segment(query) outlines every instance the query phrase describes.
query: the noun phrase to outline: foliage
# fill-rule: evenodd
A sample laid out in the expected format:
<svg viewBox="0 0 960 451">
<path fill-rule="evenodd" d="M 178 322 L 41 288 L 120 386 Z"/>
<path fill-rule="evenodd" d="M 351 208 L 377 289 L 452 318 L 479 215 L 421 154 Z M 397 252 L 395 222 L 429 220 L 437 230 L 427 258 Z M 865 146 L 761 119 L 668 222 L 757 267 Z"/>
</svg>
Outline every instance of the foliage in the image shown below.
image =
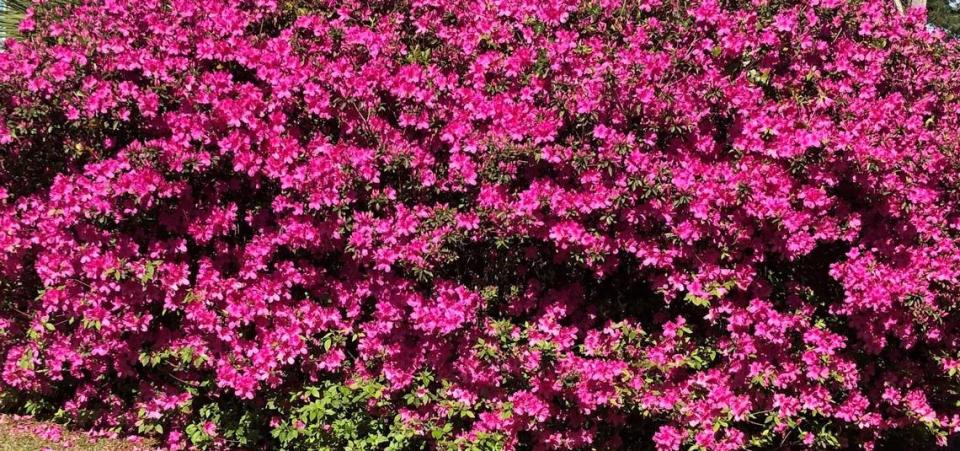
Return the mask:
<svg viewBox="0 0 960 451">
<path fill-rule="evenodd" d="M 932 24 L 942 28 L 955 36 L 960 36 L 960 4 L 952 0 L 928 0 L 927 7 L 928 20 Z"/>
<path fill-rule="evenodd" d="M 840 448 L 906 441 L 922 448 L 960 430 L 958 293 L 960 289 L 960 49 L 956 40 L 925 26 L 920 14 L 899 15 L 888 1 L 553 0 L 549 1 L 343 0 L 90 0 L 38 4 L 19 22 L 20 40 L 7 40 L 0 58 L 0 396 L 4 408 L 110 434 L 152 435 L 171 449 L 303 448 L 354 449 L 612 449 L 642 446 L 673 449 Z"/>
</svg>

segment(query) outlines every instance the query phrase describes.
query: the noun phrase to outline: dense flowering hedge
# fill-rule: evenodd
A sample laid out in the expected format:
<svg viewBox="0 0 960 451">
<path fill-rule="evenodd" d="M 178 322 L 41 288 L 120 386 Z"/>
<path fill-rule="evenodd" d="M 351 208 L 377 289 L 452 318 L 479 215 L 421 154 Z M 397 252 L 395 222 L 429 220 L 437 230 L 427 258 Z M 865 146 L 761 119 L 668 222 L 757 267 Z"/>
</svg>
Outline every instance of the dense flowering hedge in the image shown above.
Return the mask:
<svg viewBox="0 0 960 451">
<path fill-rule="evenodd" d="M 960 48 L 923 24 L 920 12 L 899 18 L 888 1 L 549 0 L 89 0 L 64 7 L 39 2 L 21 26 L 25 37 L 0 51 L 0 357 L 3 406 L 105 432 L 154 435 L 178 447 L 551 449 L 610 448 L 872 447 L 893 437 L 940 442 L 959 429 L 960 249 Z"/>
</svg>

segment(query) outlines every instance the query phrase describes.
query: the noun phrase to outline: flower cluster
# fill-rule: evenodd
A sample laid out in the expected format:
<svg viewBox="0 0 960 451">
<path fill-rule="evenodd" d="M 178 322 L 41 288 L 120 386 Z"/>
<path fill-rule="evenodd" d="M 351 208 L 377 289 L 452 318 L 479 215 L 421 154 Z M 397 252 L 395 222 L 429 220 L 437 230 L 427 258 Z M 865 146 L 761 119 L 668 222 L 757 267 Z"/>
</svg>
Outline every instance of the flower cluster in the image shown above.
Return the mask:
<svg viewBox="0 0 960 451">
<path fill-rule="evenodd" d="M 648 441 L 661 450 L 781 446 L 866 448 L 901 437 L 941 441 L 960 429 L 960 311 L 960 45 L 925 27 L 919 11 L 900 17 L 888 1 L 461 0 L 88 0 L 60 6 L 38 1 L 23 24 L 23 40 L 7 40 L 0 55 L 0 388 L 4 408 L 46 415 L 101 432 L 153 434 L 175 447 L 229 448 L 301 442 L 454 448 L 610 449 Z"/>
</svg>

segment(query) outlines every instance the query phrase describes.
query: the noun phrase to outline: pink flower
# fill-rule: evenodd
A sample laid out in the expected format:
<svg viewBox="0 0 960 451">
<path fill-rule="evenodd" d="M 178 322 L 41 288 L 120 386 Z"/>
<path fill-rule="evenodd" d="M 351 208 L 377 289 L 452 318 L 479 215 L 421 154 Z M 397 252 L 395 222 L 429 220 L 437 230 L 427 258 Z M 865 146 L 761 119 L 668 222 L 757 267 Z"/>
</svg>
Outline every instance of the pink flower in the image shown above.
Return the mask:
<svg viewBox="0 0 960 451">
<path fill-rule="evenodd" d="M 306 9 L 273 0 L 36 2 L 20 24 L 24 37 L 4 42 L 0 58 L 0 386 L 20 411 L 38 406 L 106 435 L 146 433 L 173 450 L 192 446 L 282 448 L 291 431 L 275 430 L 248 444 L 217 428 L 277 429 L 333 393 L 342 405 L 324 407 L 322 418 L 294 423 L 298 441 L 334 437 L 344 417 L 378 430 L 399 421 L 411 440 L 433 446 L 495 439 L 501 449 L 627 448 L 635 417 L 657 425 L 657 448 L 741 449 L 756 438 L 816 445 L 822 436 L 869 447 L 896 429 L 934 442 L 960 429 L 960 410 L 953 395 L 960 358 L 956 295 L 960 290 L 960 150 L 959 45 L 944 33 L 927 28 L 922 12 L 898 15 L 888 1 L 753 2 L 750 7 L 714 0 L 624 2 L 617 0 L 409 1 L 398 7 L 354 0 L 314 2 Z M 200 424 L 210 441 L 188 444 L 183 425 Z"/>
<path fill-rule="evenodd" d="M 202 429 L 208 436 L 213 437 L 217 437 L 217 428 L 216 424 L 210 421 L 207 421 L 203 423 Z"/>
<path fill-rule="evenodd" d="M 661 426 L 654 435 L 653 439 L 658 451 L 674 451 L 680 449 L 686 438 L 686 432 L 671 426 Z"/>
</svg>

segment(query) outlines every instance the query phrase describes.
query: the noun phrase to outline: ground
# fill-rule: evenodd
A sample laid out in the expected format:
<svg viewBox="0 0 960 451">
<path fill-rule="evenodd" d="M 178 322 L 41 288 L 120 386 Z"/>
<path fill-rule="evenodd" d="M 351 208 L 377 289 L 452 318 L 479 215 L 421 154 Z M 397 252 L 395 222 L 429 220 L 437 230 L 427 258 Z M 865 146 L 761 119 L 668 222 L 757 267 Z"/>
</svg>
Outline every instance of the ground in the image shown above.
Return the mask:
<svg viewBox="0 0 960 451">
<path fill-rule="evenodd" d="M 0 451 L 65 450 L 98 451 L 130 451 L 151 449 L 148 443 L 141 440 L 121 439 L 93 439 L 81 432 L 68 430 L 56 424 L 39 422 L 23 417 L 7 415 L 0 415 Z"/>
</svg>

